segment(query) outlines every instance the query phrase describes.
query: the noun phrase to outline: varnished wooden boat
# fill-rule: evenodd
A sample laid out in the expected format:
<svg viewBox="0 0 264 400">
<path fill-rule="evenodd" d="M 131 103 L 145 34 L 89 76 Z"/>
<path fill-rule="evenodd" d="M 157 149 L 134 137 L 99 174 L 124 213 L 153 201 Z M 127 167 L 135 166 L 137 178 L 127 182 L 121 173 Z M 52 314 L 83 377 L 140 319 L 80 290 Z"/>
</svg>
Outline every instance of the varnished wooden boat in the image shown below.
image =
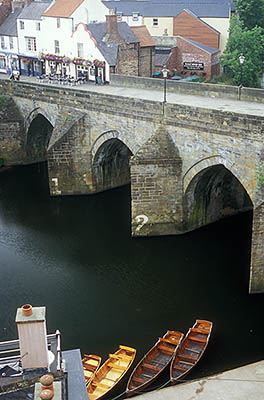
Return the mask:
<svg viewBox="0 0 264 400">
<path fill-rule="evenodd" d="M 96 355 L 88 355 L 84 354 L 84 359 L 83 357 L 82 362 L 84 373 L 86 385 L 86 387 L 94 376 L 97 371 L 98 370 L 101 363 L 101 357 Z"/>
<path fill-rule="evenodd" d="M 138 364 L 135 368 L 130 377 L 127 386 L 126 392 L 127 396 L 133 395 L 141 391 L 153 382 L 168 365 L 171 361 L 175 352 L 179 345 L 184 335 L 183 333 L 176 331 L 167 331 L 165 335 L 157 341 L 157 342 L 148 352 Z"/>
<path fill-rule="evenodd" d="M 136 353 L 136 349 L 129 347 L 120 345 L 118 350 L 113 354 L 109 354 L 109 357 L 106 362 L 102 365 L 88 385 L 87 387 L 89 399 L 92 400 L 100 399 L 111 391 L 124 376 L 128 370 L 134 360 Z"/>
<path fill-rule="evenodd" d="M 202 356 L 207 346 L 211 334 L 213 323 L 205 320 L 196 320 L 196 321 L 192 328 L 190 328 L 174 355 L 171 365 L 170 370 L 170 379 L 172 384 L 174 384 L 185 376 L 195 366 Z"/>
</svg>

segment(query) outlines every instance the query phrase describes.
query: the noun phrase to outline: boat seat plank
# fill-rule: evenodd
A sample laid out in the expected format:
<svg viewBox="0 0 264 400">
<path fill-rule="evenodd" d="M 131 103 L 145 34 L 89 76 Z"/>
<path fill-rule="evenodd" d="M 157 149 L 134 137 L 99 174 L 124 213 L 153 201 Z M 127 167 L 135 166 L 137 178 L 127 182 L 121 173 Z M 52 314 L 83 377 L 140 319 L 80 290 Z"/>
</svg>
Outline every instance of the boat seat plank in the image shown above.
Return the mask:
<svg viewBox="0 0 264 400">
<path fill-rule="evenodd" d="M 125 370 L 128 368 L 111 362 L 110 361 L 107 365 L 112 368 L 115 368 L 121 370 Z"/>
<path fill-rule="evenodd" d="M 160 368 L 151 364 L 144 362 L 142 365 L 143 368 L 147 368 L 155 371 L 160 371 Z"/>
<path fill-rule="evenodd" d="M 187 338 L 194 341 L 203 342 L 205 343 L 207 340 L 207 338 L 199 338 L 195 336 L 191 336 L 191 335 Z"/>
<path fill-rule="evenodd" d="M 194 332 L 205 334 L 208 334 L 209 332 L 210 331 L 199 328 L 192 328 L 191 331 Z"/>
<path fill-rule="evenodd" d="M 178 341 L 176 340 L 174 341 L 169 339 L 163 338 L 158 339 L 162 342 L 168 343 L 176 346 L 178 343 Z"/>
<path fill-rule="evenodd" d="M 132 382 L 136 382 L 141 384 L 147 382 L 145 380 L 137 376 L 135 376 L 132 378 Z"/>
<path fill-rule="evenodd" d="M 187 366 L 185 367 L 179 365 L 175 365 L 173 368 L 173 369 L 177 369 L 181 371 L 185 371 L 189 368 Z"/>
<path fill-rule="evenodd" d="M 94 372 L 96 370 L 96 366 L 91 365 L 86 363 L 83 363 L 84 370 L 85 369 L 89 371 Z"/>
<path fill-rule="evenodd" d="M 131 352 L 134 353 L 135 353 L 135 349 L 127 346 L 122 345 L 118 346 L 120 347 L 120 349 L 126 350 Z"/>
<path fill-rule="evenodd" d="M 104 384 L 100 382 L 101 383 L 96 383 L 95 386 L 99 388 L 106 389 L 112 388 L 111 387 L 111 386 Z"/>
<path fill-rule="evenodd" d="M 197 356 L 189 355 L 191 354 L 182 353 L 177 356 L 181 359 L 183 358 L 188 359 L 195 361 L 197 360 Z"/>
<path fill-rule="evenodd" d="M 109 358 L 113 358 L 121 360 L 123 359 L 124 360 L 130 361 L 132 357 L 124 354 L 109 354 Z"/>
<path fill-rule="evenodd" d="M 158 348 L 159 349 L 163 351 L 166 351 L 170 353 L 170 354 L 174 353 L 175 349 L 170 348 L 165 346 L 159 345 Z"/>
</svg>

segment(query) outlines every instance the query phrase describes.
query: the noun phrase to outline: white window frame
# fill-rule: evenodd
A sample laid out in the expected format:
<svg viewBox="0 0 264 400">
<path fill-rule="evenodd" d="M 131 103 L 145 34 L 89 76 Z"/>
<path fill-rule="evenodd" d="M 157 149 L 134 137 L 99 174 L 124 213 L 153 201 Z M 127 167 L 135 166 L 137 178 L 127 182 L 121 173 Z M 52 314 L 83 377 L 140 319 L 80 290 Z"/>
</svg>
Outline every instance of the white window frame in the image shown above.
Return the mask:
<svg viewBox="0 0 264 400">
<path fill-rule="evenodd" d="M 57 18 L 56 20 L 57 28 L 59 29 L 61 26 L 61 22 L 60 18 Z"/>
<path fill-rule="evenodd" d="M 14 41 L 13 37 L 10 36 L 9 39 L 9 46 L 10 50 L 14 49 Z"/>
<path fill-rule="evenodd" d="M 132 21 L 138 21 L 139 19 L 139 13 L 137 12 L 132 12 Z"/>
<path fill-rule="evenodd" d="M 5 37 L 3 36 L 1 36 L 1 49 L 5 49 L 6 48 L 5 43 Z"/>
<path fill-rule="evenodd" d="M 54 50 L 55 54 L 60 54 L 60 45 L 59 40 L 54 40 Z"/>
<path fill-rule="evenodd" d="M 153 18 L 152 25 L 153 23 L 153 27 L 155 27 L 159 26 L 159 19 L 157 18 Z"/>
<path fill-rule="evenodd" d="M 84 56 L 84 47 L 83 43 L 77 43 L 77 56 L 83 58 Z"/>
<path fill-rule="evenodd" d="M 117 21 L 119 22 L 122 22 L 122 14 L 123 16 L 122 12 L 118 12 L 116 13 L 117 17 Z"/>
<path fill-rule="evenodd" d="M 27 51 L 31 52 L 35 52 L 37 51 L 36 38 L 34 37 L 26 37 L 25 35 L 26 49 Z"/>
<path fill-rule="evenodd" d="M 36 22 L 36 30 L 39 31 L 41 30 L 41 27 L 40 22 Z"/>
<path fill-rule="evenodd" d="M 25 29 L 25 26 L 24 21 L 19 21 L 20 29 L 21 30 Z"/>
</svg>

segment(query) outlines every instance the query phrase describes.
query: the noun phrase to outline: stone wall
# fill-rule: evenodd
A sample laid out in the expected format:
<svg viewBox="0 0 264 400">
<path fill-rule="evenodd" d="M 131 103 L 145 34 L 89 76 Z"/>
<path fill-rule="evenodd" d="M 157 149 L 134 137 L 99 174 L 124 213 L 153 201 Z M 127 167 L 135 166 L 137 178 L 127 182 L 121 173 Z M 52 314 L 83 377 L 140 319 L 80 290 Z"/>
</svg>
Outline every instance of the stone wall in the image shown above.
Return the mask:
<svg viewBox="0 0 264 400">
<path fill-rule="evenodd" d="M 139 76 L 146 77 L 150 77 L 154 74 L 155 68 L 155 54 L 154 47 L 149 47 L 145 46 L 147 47 L 140 47 L 139 54 Z"/>
<path fill-rule="evenodd" d="M 238 99 L 238 87 L 232 86 L 226 86 L 202 83 L 186 82 L 175 81 L 168 79 L 167 82 L 167 91 L 171 92 L 204 96 L 209 96 L 223 98 Z M 157 90 L 163 90 L 163 79 L 141 77 L 135 76 L 128 76 L 116 74 L 111 74 L 110 79 L 111 83 L 118 86 Z M 264 89 L 248 88 L 243 87 L 241 91 L 241 100 L 244 101 L 260 102 L 264 103 Z"/>
<path fill-rule="evenodd" d="M 12 98 L 7 96 L 0 95 L 0 158 L 4 160 L 4 165 L 10 165 L 19 163 L 23 163 L 25 156 L 25 146 L 24 123 L 23 118 L 19 111 L 19 110 Z"/>
</svg>

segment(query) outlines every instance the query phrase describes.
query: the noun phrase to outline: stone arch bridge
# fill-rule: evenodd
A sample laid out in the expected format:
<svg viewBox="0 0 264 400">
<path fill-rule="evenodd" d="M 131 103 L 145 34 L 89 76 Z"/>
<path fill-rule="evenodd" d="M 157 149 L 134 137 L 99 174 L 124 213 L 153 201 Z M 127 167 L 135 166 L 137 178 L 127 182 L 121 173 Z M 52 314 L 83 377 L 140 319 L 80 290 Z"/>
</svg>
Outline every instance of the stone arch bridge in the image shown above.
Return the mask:
<svg viewBox="0 0 264 400">
<path fill-rule="evenodd" d="M 29 163 L 47 159 L 51 195 L 90 194 L 131 183 L 132 235 L 140 236 L 176 234 L 188 231 L 242 211 L 253 209 L 250 286 L 250 293 L 264 292 L 264 146 L 263 142 L 264 117 L 182 105 L 166 104 L 164 109 L 162 102 L 115 96 L 69 88 L 0 80 L 0 93 L 11 96 L 13 104 L 20 117 L 15 121 L 10 121 L 5 135 L 0 136 L 2 143 L 0 154 L 7 164 Z"/>
</svg>

